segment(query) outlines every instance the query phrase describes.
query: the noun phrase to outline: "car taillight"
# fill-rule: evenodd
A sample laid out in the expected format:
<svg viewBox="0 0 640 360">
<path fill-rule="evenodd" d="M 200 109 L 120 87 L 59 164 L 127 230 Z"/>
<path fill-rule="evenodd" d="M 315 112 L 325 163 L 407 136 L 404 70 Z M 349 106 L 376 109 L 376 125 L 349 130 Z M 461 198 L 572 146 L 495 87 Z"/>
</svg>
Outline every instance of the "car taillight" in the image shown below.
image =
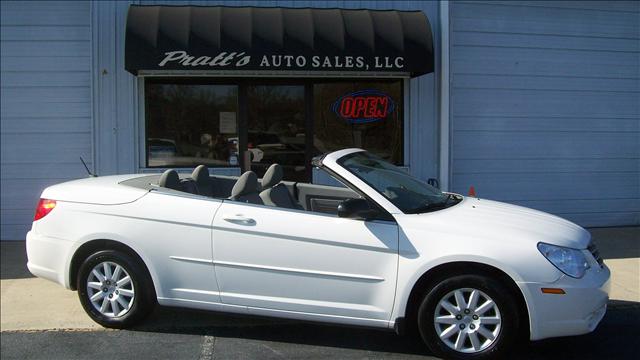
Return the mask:
<svg viewBox="0 0 640 360">
<path fill-rule="evenodd" d="M 38 203 L 34 217 L 34 221 L 36 221 L 44 217 L 48 214 L 54 209 L 56 205 L 56 201 L 54 200 L 44 199 L 40 199 Z"/>
</svg>

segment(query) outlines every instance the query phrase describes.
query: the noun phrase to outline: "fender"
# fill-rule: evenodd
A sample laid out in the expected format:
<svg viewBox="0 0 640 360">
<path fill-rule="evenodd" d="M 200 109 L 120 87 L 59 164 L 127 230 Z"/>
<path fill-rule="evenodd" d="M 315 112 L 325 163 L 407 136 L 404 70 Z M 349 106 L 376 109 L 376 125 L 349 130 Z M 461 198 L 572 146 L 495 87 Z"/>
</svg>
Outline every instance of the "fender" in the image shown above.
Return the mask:
<svg viewBox="0 0 640 360">
<path fill-rule="evenodd" d="M 118 234 L 105 232 L 99 232 L 97 233 L 91 233 L 84 236 L 75 242 L 72 248 L 71 255 L 65 265 L 65 288 L 70 289 L 69 278 L 71 265 L 71 261 L 79 248 L 83 245 L 91 241 L 98 240 L 108 240 L 121 243 L 132 249 L 143 261 L 149 272 L 153 282 L 156 292 L 156 296 L 161 296 L 163 293 L 162 286 L 153 263 L 150 260 L 143 250 L 133 241 Z"/>
<path fill-rule="evenodd" d="M 470 254 L 457 254 L 453 255 L 444 256 L 423 264 L 413 271 L 411 275 L 407 275 L 408 280 L 404 283 L 398 283 L 398 287 L 396 293 L 396 299 L 392 319 L 405 316 L 410 295 L 420 278 L 429 271 L 439 266 L 452 263 L 461 262 L 472 262 L 493 267 L 505 273 L 513 280 L 516 285 L 523 280 L 513 268 L 507 264 L 497 261 L 492 258 Z M 399 277 L 403 275 L 403 259 L 401 256 L 399 267 Z M 555 279 L 549 282 L 554 282 L 562 276 L 558 273 Z M 408 267 L 405 260 L 404 271 Z M 416 261 L 408 260 L 412 262 Z"/>
</svg>

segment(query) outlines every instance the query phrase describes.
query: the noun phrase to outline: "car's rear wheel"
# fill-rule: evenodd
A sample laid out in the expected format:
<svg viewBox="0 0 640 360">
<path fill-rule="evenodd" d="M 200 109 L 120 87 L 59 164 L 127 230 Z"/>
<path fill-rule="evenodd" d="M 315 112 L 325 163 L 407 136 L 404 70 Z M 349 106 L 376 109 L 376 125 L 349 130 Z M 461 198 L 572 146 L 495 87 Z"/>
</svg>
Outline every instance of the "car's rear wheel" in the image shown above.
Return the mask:
<svg viewBox="0 0 640 360">
<path fill-rule="evenodd" d="M 106 327 L 117 328 L 127 328 L 140 321 L 153 310 L 155 303 L 155 297 L 150 277 L 144 268 L 137 260 L 125 253 L 113 250 L 103 250 L 88 256 L 80 267 L 77 278 L 77 288 L 81 304 L 89 316 L 96 322 Z"/>
<path fill-rule="evenodd" d="M 517 337 L 519 320 L 514 300 L 507 288 L 498 281 L 488 277 L 475 275 L 460 275 L 443 280 L 429 291 L 420 305 L 418 313 L 418 325 L 421 336 L 427 345 L 435 354 L 446 358 L 465 359 L 478 359 L 493 358 L 505 354 L 513 344 Z"/>
</svg>

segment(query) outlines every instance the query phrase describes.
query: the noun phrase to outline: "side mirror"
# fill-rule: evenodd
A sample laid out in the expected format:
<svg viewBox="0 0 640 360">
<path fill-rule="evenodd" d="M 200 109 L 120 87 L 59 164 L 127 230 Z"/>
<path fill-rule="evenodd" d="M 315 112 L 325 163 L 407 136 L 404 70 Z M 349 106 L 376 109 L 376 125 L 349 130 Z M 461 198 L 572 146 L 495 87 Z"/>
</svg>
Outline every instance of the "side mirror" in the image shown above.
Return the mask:
<svg viewBox="0 0 640 360">
<path fill-rule="evenodd" d="M 358 198 L 351 199 L 347 199 L 341 202 L 338 206 L 338 217 L 357 219 L 361 219 L 365 220 L 370 219 L 378 215 L 379 211 L 371 207 L 369 203 L 366 199 Z"/>
</svg>

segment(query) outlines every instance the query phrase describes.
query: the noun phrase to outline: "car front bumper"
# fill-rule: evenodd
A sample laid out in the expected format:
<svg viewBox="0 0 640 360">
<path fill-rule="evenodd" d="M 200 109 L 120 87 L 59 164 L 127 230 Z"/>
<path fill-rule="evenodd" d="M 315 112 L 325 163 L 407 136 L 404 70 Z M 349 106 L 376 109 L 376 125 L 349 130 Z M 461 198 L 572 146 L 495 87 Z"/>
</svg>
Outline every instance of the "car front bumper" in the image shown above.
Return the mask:
<svg viewBox="0 0 640 360">
<path fill-rule="evenodd" d="M 68 289 L 70 288 L 68 275 L 69 265 L 67 259 L 70 259 L 70 255 L 73 250 L 74 243 L 68 240 L 50 237 L 38 234 L 32 230 L 27 234 L 26 241 L 27 258 L 28 258 L 27 266 L 30 272 L 35 276 L 56 282 Z"/>
<path fill-rule="evenodd" d="M 588 333 L 593 331 L 605 315 L 610 289 L 610 272 L 607 265 L 593 267 L 588 270 L 583 278 L 577 279 L 564 275 L 554 283 L 521 282 L 517 284 L 524 294 L 527 304 L 530 320 L 530 340 L 537 340 L 554 337 L 578 335 Z M 541 288 L 559 288 L 564 290 L 565 294 L 548 294 L 542 292 Z"/>
</svg>

